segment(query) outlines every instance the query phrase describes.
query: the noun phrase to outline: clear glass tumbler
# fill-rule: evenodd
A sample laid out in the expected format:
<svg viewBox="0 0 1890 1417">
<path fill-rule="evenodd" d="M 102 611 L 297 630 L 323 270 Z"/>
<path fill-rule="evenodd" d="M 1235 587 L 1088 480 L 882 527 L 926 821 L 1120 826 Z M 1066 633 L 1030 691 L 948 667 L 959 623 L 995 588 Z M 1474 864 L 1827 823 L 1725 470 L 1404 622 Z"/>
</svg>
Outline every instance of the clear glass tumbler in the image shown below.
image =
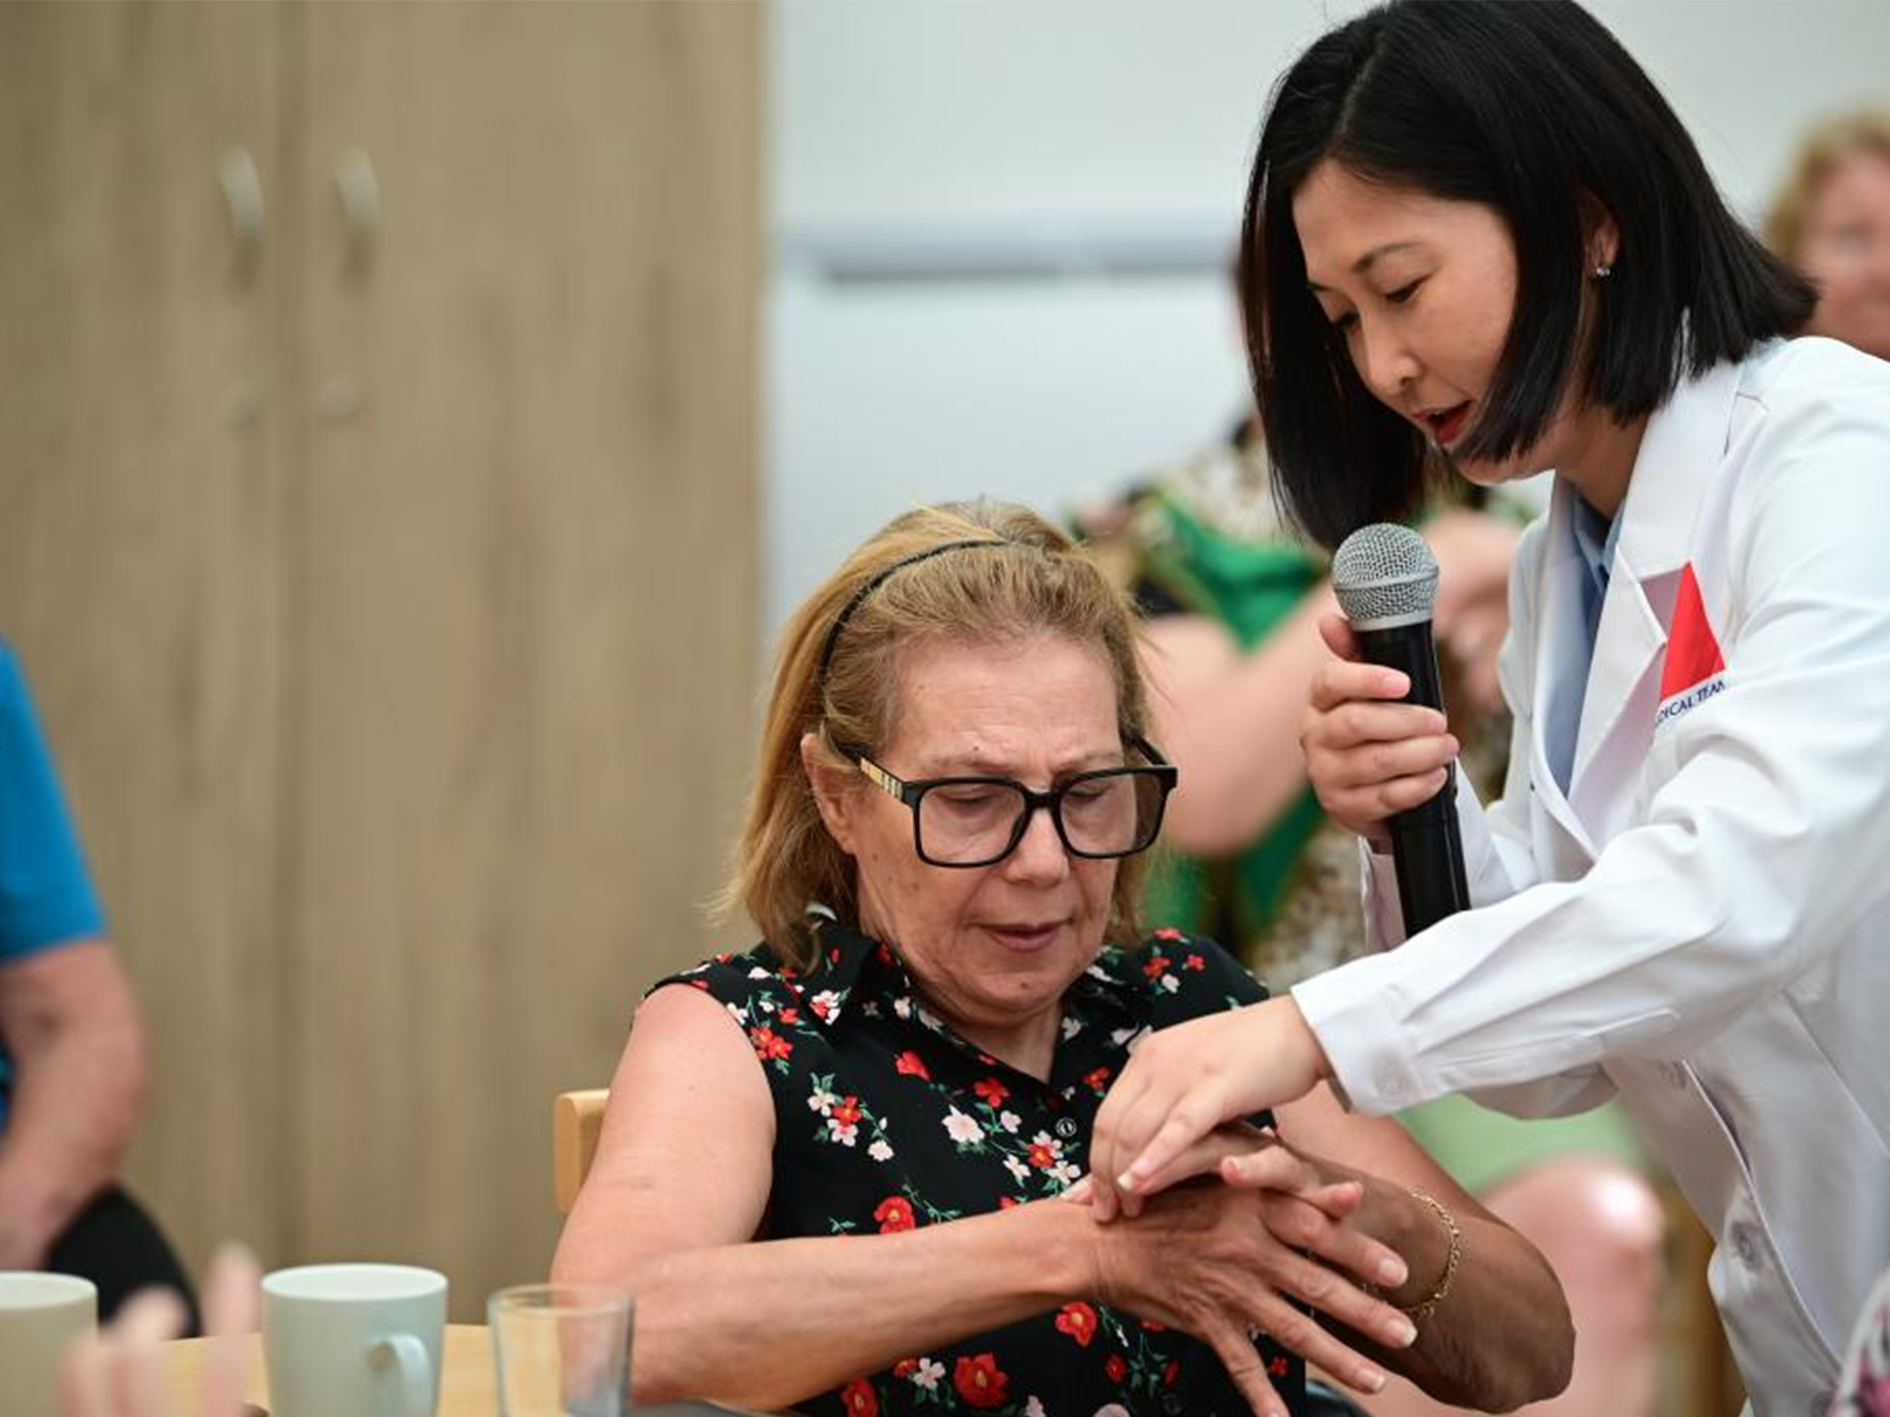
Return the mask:
<svg viewBox="0 0 1890 1417">
<path fill-rule="evenodd" d="M 602 1284 L 553 1283 L 516 1286 L 494 1292 L 488 1305 L 501 1417 L 620 1417 L 629 1407 L 629 1357 L 633 1331 L 634 1303 L 627 1291 Z"/>
</svg>

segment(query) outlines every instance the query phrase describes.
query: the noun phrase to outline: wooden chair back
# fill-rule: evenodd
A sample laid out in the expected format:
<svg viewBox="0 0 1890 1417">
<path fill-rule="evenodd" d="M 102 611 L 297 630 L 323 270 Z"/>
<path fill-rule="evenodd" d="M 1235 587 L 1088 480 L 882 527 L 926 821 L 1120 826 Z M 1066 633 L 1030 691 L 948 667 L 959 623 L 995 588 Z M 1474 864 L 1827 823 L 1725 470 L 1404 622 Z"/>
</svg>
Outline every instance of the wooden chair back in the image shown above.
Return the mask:
<svg viewBox="0 0 1890 1417">
<path fill-rule="evenodd" d="M 553 1131 L 554 1197 L 559 1212 L 568 1214 L 593 1162 L 609 1093 L 607 1088 L 564 1092 L 554 1099 Z"/>
</svg>

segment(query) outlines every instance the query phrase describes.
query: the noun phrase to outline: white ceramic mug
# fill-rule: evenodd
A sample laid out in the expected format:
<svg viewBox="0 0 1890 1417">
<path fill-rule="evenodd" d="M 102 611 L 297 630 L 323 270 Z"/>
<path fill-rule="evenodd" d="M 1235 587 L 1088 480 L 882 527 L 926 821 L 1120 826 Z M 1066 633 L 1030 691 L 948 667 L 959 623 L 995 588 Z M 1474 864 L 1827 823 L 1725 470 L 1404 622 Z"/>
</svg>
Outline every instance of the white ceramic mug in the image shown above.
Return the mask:
<svg viewBox="0 0 1890 1417">
<path fill-rule="evenodd" d="M 437 1271 L 404 1265 L 362 1263 L 309 1265 L 272 1272 L 263 1279 L 263 1334 L 272 1417 L 433 1417 L 438 1403 L 448 1281 Z"/>
<path fill-rule="evenodd" d="M 97 1292 L 92 1281 L 68 1275 L 9 1271 L 0 1273 L 0 1410 L 12 1417 L 58 1417 L 59 1373 L 63 1353 L 74 1341 L 96 1332 Z"/>
</svg>

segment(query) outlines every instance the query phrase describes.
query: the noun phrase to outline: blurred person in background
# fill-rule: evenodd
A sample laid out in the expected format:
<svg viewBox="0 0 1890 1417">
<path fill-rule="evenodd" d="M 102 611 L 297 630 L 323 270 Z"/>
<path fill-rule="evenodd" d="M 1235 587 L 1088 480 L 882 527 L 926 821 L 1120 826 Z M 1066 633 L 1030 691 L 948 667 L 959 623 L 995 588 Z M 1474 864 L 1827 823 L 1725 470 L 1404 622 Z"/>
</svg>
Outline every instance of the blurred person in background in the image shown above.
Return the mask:
<svg viewBox="0 0 1890 1417">
<path fill-rule="evenodd" d="M 140 1290 L 123 1303 L 114 1319 L 93 1336 L 77 1341 L 66 1354 L 61 1368 L 60 1417 L 255 1417 L 259 1411 L 244 1400 L 261 1309 L 260 1270 L 253 1256 L 242 1246 L 226 1243 L 210 1266 L 205 1283 L 204 1312 L 211 1341 L 199 1369 L 200 1382 L 179 1407 L 173 1403 L 172 1363 L 166 1343 L 183 1335 L 192 1320 L 190 1311 L 174 1290 L 166 1286 Z"/>
<path fill-rule="evenodd" d="M 0 641 L 0 1269 L 49 1270 L 86 1277 L 98 1287 L 101 1316 L 109 1318 L 134 1290 L 151 1284 L 175 1289 L 195 1330 L 194 1301 L 182 1267 L 151 1220 L 119 1186 L 121 1168 L 145 1103 L 149 1083 L 142 1015 L 110 940 L 21 670 L 10 648 Z"/>
<path fill-rule="evenodd" d="M 1280 991 L 1367 952 L 1355 838 L 1325 815 L 1310 788 L 1297 740 L 1312 673 L 1329 655 L 1317 623 L 1337 607 L 1326 580 L 1328 558 L 1282 522 L 1258 421 L 1244 418 L 1228 437 L 1142 479 L 1122 498 L 1079 515 L 1078 526 L 1111 576 L 1130 590 L 1147 621 L 1142 657 L 1158 739 L 1182 773 L 1147 880 L 1145 919 L 1224 940 L 1259 978 Z M 1569 1389 L 1533 1410 L 1562 1417 L 1645 1417 L 1655 1402 L 1665 1226 L 1659 1198 L 1643 1174 L 1648 1161 L 1625 1114 L 1615 1105 L 1570 1118 L 1522 1121 L 1455 1095 L 1408 1110 L 1397 1118 L 1453 1177 L 1538 1247 L 1562 1281 L 1579 1338 Z M 1526 498 L 1503 492 L 1440 502 L 1423 527 L 1441 568 L 1435 623 L 1465 770 L 1485 792 L 1501 786 L 1511 723 L 1496 680 L 1497 654 L 1507 627 L 1507 583 L 1520 527 L 1538 508 Z M 1449 1411 L 1410 1384 L 1395 1382 L 1367 1404 L 1382 1417 Z"/>
<path fill-rule="evenodd" d="M 1800 145 L 1790 174 L 1777 196 L 1766 223 L 1765 237 L 1773 250 L 1802 269 L 1818 288 L 1819 301 L 1805 332 L 1841 340 L 1880 358 L 1890 359 L 1890 107 L 1838 115 L 1812 130 Z"/>
</svg>

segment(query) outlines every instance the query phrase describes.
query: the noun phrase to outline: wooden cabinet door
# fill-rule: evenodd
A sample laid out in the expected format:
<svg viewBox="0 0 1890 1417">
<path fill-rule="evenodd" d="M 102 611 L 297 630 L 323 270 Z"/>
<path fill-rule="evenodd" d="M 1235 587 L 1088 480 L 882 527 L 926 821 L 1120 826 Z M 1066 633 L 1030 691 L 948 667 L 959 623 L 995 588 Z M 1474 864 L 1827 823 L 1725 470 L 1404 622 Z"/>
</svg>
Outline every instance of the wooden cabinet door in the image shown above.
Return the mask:
<svg viewBox="0 0 1890 1417">
<path fill-rule="evenodd" d="M 406 1258 L 450 1271 L 457 1315 L 476 1316 L 488 1289 L 544 1275 L 553 1241 L 548 1110 L 556 1090 L 605 1082 L 643 987 L 701 953 L 711 938 L 699 906 L 717 884 L 750 750 L 756 577 L 756 294 L 759 275 L 759 12 L 754 4 L 499 3 L 305 6 L 292 12 L 305 69 L 299 118 L 304 472 L 294 495 L 284 556 L 286 792 L 295 804 L 284 903 L 294 1059 L 285 1105 L 295 1127 L 287 1178 L 297 1247 L 315 1254 Z"/>
<path fill-rule="evenodd" d="M 275 1251 L 282 1014 L 277 989 L 277 611 L 274 570 L 280 505 L 279 386 L 274 354 L 280 284 L 277 18 L 272 6 L 125 3 L 0 5 L 0 419 L 0 630 L 22 654 L 110 920 L 150 1020 L 156 1088 L 134 1157 L 133 1179 L 193 1260 L 226 1234 Z M 238 239 L 218 174 L 225 172 L 249 236 Z"/>
</svg>

